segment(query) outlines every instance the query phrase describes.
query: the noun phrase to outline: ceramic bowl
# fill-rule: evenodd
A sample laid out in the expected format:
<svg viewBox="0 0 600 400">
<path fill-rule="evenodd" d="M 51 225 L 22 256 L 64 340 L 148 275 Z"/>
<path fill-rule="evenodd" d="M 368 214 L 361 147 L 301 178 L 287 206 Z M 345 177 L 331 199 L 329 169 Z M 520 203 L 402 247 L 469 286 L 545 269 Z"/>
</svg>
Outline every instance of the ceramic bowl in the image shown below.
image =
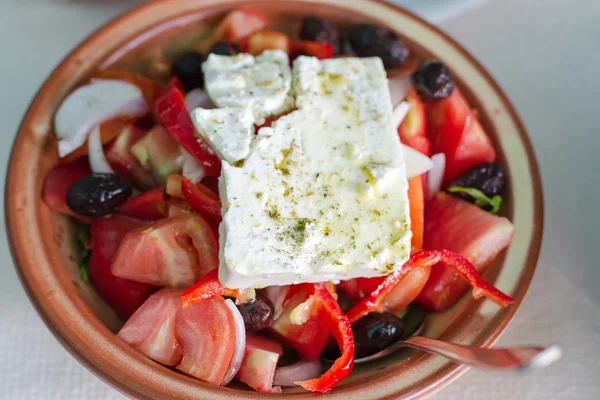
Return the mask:
<svg viewBox="0 0 600 400">
<path fill-rule="evenodd" d="M 12 150 L 6 186 L 6 216 L 12 255 L 26 291 L 44 321 L 69 352 L 102 379 L 120 391 L 135 398 L 226 399 L 259 398 L 263 396 L 244 387 L 223 388 L 209 385 L 153 362 L 117 338 L 114 334 L 122 323 L 91 287 L 80 282 L 75 261 L 75 244 L 72 221 L 51 211 L 41 200 L 43 179 L 58 159 L 52 124 L 54 112 L 64 97 L 97 70 L 115 66 L 142 70 L 147 67 L 146 61 L 158 47 L 167 47 L 166 55 L 190 44 L 229 10 L 243 5 L 259 9 L 288 30 L 296 29 L 302 15 L 318 15 L 344 25 L 367 21 L 386 26 L 396 31 L 405 38 L 412 52 L 420 57 L 434 57 L 444 61 L 452 70 L 461 89 L 472 106 L 478 110 L 481 121 L 492 138 L 509 181 L 503 213 L 515 224 L 515 234 L 512 244 L 485 273 L 484 278 L 515 298 L 515 303 L 503 310 L 488 300 L 474 300 L 468 295 L 447 312 L 428 317 L 425 335 L 470 345 L 491 346 L 505 328 L 522 300 L 534 272 L 542 234 L 542 195 L 539 173 L 529 140 L 516 112 L 503 92 L 481 65 L 458 44 L 442 32 L 415 16 L 383 1 L 292 0 L 284 1 L 244 0 L 165 0 L 145 4 L 109 23 L 87 39 L 63 61 L 47 80 L 33 101 L 21 125 Z M 466 369 L 442 358 L 407 350 L 368 365 L 357 365 L 353 374 L 327 396 L 332 399 L 391 399 L 424 397 L 456 379 Z M 298 399 L 315 397 L 299 388 L 284 389 L 283 397 Z"/>
</svg>

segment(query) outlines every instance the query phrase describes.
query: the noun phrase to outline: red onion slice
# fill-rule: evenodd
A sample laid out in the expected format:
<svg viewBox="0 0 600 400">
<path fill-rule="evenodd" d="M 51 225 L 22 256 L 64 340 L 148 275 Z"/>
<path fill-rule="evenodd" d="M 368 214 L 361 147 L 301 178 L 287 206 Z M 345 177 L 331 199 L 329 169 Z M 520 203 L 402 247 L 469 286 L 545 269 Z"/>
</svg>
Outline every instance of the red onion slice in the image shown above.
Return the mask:
<svg viewBox="0 0 600 400">
<path fill-rule="evenodd" d="M 88 153 L 90 166 L 91 170 L 95 173 L 114 173 L 114 171 L 111 167 L 106 158 L 101 140 L 101 135 L 99 126 L 95 126 L 92 130 L 89 136 L 88 141 Z"/>
<path fill-rule="evenodd" d="M 319 360 L 313 361 L 306 361 L 302 360 L 292 365 L 281 367 L 276 369 L 273 381 L 273 385 L 282 386 L 297 386 L 294 382 L 307 380 L 319 377 L 323 371 Z"/>
<path fill-rule="evenodd" d="M 393 126 L 397 129 L 403 121 L 408 113 L 410 109 L 410 104 L 405 101 L 401 101 L 393 110 L 392 116 Z"/>
<path fill-rule="evenodd" d="M 236 331 L 235 345 L 233 355 L 230 363 L 229 368 L 222 381 L 220 386 L 225 386 L 234 378 L 241 366 L 244 356 L 246 344 L 246 333 L 243 318 L 237 307 L 231 299 L 227 299 L 226 304 L 230 309 L 233 315 Z"/>
<path fill-rule="evenodd" d="M 430 158 L 418 151 L 406 145 L 402 145 L 404 156 L 406 172 L 407 180 L 420 175 L 428 171 L 433 168 L 433 163 Z"/>
<path fill-rule="evenodd" d="M 269 286 L 264 289 L 265 295 L 270 299 L 274 306 L 274 321 L 278 319 L 282 312 L 284 302 L 286 298 L 289 287 L 287 286 Z"/>
<path fill-rule="evenodd" d="M 433 168 L 429 171 L 427 180 L 428 184 L 427 193 L 427 198 L 430 199 L 441 189 L 444 175 L 445 169 L 446 158 L 444 153 L 439 153 L 434 155 L 430 158 L 433 163 Z"/>
</svg>

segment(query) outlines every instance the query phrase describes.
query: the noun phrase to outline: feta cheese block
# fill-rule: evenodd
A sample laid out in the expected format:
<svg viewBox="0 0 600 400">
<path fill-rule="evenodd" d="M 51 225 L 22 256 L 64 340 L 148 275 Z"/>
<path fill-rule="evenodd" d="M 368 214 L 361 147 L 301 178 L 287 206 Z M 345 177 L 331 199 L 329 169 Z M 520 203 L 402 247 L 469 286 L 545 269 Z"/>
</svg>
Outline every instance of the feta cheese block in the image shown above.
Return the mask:
<svg viewBox="0 0 600 400">
<path fill-rule="evenodd" d="M 298 109 L 280 118 L 270 127 L 261 128 L 254 139 L 248 157 L 235 166 L 224 160 L 219 186 L 224 218 L 220 226 L 220 256 L 219 279 L 226 287 L 241 288 L 337 280 L 384 275 L 396 270 L 406 262 L 410 254 L 411 237 L 406 175 L 402 148 L 392 121 L 392 109 L 385 71 L 379 58 L 358 58 L 321 60 L 301 56 L 294 62 L 293 89 Z"/>
<path fill-rule="evenodd" d="M 238 108 L 249 108 L 258 125 L 262 125 L 266 117 L 283 113 L 294 107 L 293 98 L 290 94 L 292 77 L 287 54 L 280 50 L 268 50 L 255 57 L 249 54 L 242 53 L 234 56 L 226 56 L 210 54 L 202 66 L 205 77 L 205 88 L 213 102 L 219 107 Z"/>
<path fill-rule="evenodd" d="M 223 160 L 231 164 L 235 163 L 248 157 L 250 150 L 251 141 L 254 135 L 254 118 L 249 108 L 235 108 L 207 109 L 197 108 L 192 111 L 191 116 L 197 132 L 207 141 L 219 156 Z"/>
</svg>

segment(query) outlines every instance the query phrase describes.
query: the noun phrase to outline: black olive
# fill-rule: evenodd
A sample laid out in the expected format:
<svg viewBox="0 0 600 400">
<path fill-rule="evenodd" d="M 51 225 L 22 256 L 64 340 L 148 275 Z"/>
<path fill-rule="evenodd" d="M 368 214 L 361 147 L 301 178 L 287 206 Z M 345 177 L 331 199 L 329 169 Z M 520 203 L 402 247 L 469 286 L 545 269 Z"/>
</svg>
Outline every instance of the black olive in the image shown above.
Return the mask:
<svg viewBox="0 0 600 400">
<path fill-rule="evenodd" d="M 367 24 L 360 24 L 350 33 L 350 42 L 355 52 L 361 57 L 380 57 L 382 60 L 386 69 L 396 68 L 404 64 L 408 57 L 409 53 L 408 49 L 403 41 L 393 32 L 385 28 Z"/>
<path fill-rule="evenodd" d="M 79 215 L 91 217 L 98 217 L 107 215 L 116 212 L 121 204 L 129 198 L 132 192 L 132 186 L 128 181 L 114 174 L 102 173 L 93 173 L 78 180 L 72 184 L 67 193 L 66 201 L 68 206 L 71 210 Z"/>
<path fill-rule="evenodd" d="M 412 80 L 418 93 L 423 101 L 428 102 L 433 102 L 441 100 L 450 96 L 454 88 L 454 84 L 453 79 L 449 70 L 443 63 L 433 60 L 428 60 L 420 64 L 417 69 L 412 75 Z"/>
<path fill-rule="evenodd" d="M 187 92 L 188 91 L 197 88 L 202 88 L 204 83 L 203 80 L 203 73 L 201 67 L 205 59 L 203 55 L 197 52 L 192 51 L 184 53 L 175 59 L 171 67 L 171 74 L 178 77 Z"/>
<path fill-rule="evenodd" d="M 479 190 L 489 197 L 492 197 L 501 193 L 505 186 L 505 176 L 498 163 L 487 162 L 477 165 L 455 179 L 449 186 L 459 186 L 465 188 L 474 188 Z M 455 196 L 471 202 L 476 202 L 474 198 L 468 194 L 463 192 L 452 192 L 451 194 Z"/>
<path fill-rule="evenodd" d="M 339 53 L 338 33 L 336 27 L 329 21 L 315 17 L 305 17 L 302 22 L 299 37 L 301 39 L 325 44 L 329 44 L 333 46 L 335 55 Z"/>
<path fill-rule="evenodd" d="M 218 55 L 229 56 L 235 55 L 240 53 L 240 48 L 236 43 L 230 42 L 220 41 L 216 42 L 210 49 L 208 54 L 213 53 Z"/>
<path fill-rule="evenodd" d="M 351 326 L 354 334 L 355 348 L 355 358 L 362 358 L 376 353 L 401 340 L 404 328 L 402 319 L 392 313 L 387 312 L 383 313 L 371 313 L 360 319 Z"/>
<path fill-rule="evenodd" d="M 254 300 L 245 304 L 238 305 L 238 308 L 244 320 L 247 331 L 258 331 L 270 325 L 273 320 L 274 312 L 274 305 L 268 297 L 258 291 Z"/>
</svg>

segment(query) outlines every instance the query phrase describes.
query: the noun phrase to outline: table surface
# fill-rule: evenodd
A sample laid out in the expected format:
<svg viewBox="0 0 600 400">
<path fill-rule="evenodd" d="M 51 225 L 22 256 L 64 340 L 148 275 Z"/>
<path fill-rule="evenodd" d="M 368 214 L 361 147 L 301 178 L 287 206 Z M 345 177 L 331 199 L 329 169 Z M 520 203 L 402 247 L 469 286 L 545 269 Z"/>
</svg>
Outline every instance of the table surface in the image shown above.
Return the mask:
<svg viewBox="0 0 600 400">
<path fill-rule="evenodd" d="M 597 69 L 600 65 L 597 39 L 600 35 L 600 0 L 492 0 L 440 23 L 441 27 L 457 39 L 489 69 L 513 101 L 530 133 L 541 168 L 544 186 L 546 215 L 543 246 L 536 274 L 524 302 L 498 344 L 504 345 L 561 343 L 564 357 L 550 368 L 519 374 L 470 371 L 433 398 L 442 399 L 600 399 L 600 289 L 600 260 L 597 255 L 599 212 L 597 204 L 600 193 L 597 176 L 600 166 L 596 151 L 600 147 L 599 118 L 596 99 L 600 93 Z M 5 130 L 0 139 L 0 159 L 5 168 L 14 134 L 30 100 L 53 67 L 85 36 L 114 16 L 142 0 L 3 0 L 0 15 L 0 88 L 0 118 Z M 0 254 L 5 261 L 0 271 L 0 399 L 119 399 L 123 397 L 78 364 L 49 333 L 28 301 L 15 273 L 7 248 L 5 226 L 0 225 Z M 403 0 L 414 5 L 416 0 Z"/>
</svg>

